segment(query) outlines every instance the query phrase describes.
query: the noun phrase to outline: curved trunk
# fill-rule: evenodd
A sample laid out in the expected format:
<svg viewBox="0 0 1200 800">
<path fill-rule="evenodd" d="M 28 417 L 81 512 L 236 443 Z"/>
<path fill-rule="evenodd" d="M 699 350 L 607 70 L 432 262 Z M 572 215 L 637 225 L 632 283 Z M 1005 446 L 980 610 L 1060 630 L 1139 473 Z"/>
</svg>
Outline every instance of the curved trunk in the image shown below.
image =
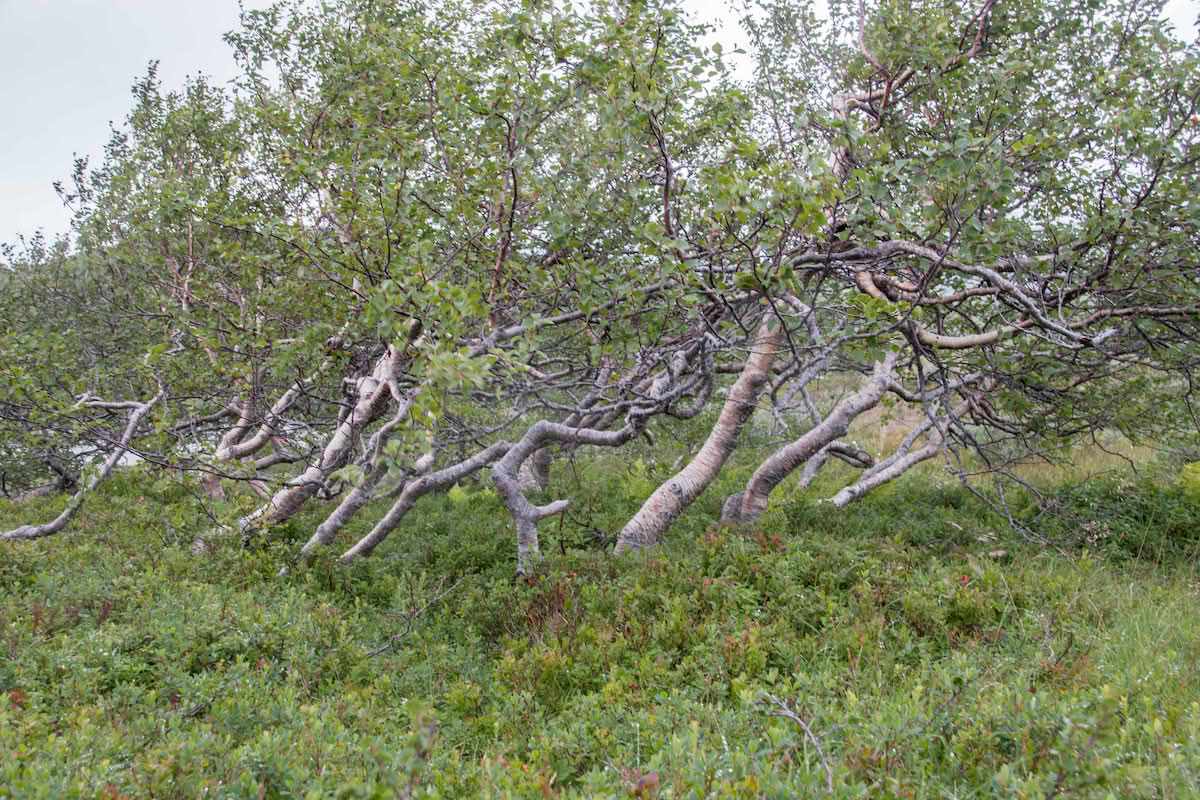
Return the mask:
<svg viewBox="0 0 1200 800">
<path fill-rule="evenodd" d="M 642 430 L 645 417 L 631 414 L 629 421 L 619 430 L 610 432 L 583 428 L 575 428 L 546 421 L 536 422 L 525 434 L 492 468 L 493 480 L 516 525 L 518 552 L 517 574 L 527 574 L 536 562 L 539 552 L 537 524 L 543 518 L 561 513 L 570 505 L 568 500 L 560 500 L 541 506 L 534 506 L 524 495 L 518 475 L 520 467 L 532 453 L 552 442 L 606 446 L 618 446 L 631 440 Z"/>
<path fill-rule="evenodd" d="M 406 398 L 402 396 L 394 380 L 388 380 L 388 388 L 391 395 L 400 405 L 393 417 L 372 436 L 367 448 L 369 455 L 367 472 L 360 484 L 350 489 L 334 511 L 321 523 L 302 549 L 302 554 L 309 554 L 318 547 L 330 543 L 360 509 L 373 499 L 380 482 L 388 475 L 390 466 L 382 454 L 383 447 L 394 430 L 403 422 L 410 412 L 420 388 L 414 391 Z M 430 466 L 433 460 L 432 451 L 429 455 Z"/>
<path fill-rule="evenodd" d="M 864 495 L 872 489 L 897 478 L 913 466 L 938 454 L 943 448 L 946 436 L 945 429 L 969 409 L 969 402 L 962 404 L 945 415 L 936 419 L 927 418 L 909 433 L 893 454 L 864 472 L 856 482 L 841 489 L 830 500 L 835 507 L 842 507 Z M 908 452 L 918 436 L 930 431 L 928 442 L 917 451 Z"/>
<path fill-rule="evenodd" d="M 397 500 L 385 516 L 376 524 L 372 530 L 342 555 L 340 561 L 348 563 L 358 558 L 367 556 L 397 527 L 404 516 L 415 504 L 419 498 L 433 491 L 448 487 L 504 455 L 512 446 L 511 442 L 502 441 L 494 444 L 467 460 L 408 482 Z M 308 553 L 318 538 L 315 534 L 303 551 Z"/>
<path fill-rule="evenodd" d="M 360 382 L 361 390 L 355 405 L 335 429 L 318 459 L 299 476 L 291 480 L 273 495 L 268 502 L 239 521 L 239 531 L 245 533 L 261 522 L 282 522 L 294 515 L 325 483 L 330 473 L 346 464 L 351 456 L 364 428 L 379 417 L 386 408 L 392 397 L 391 383 L 397 371 L 402 351 L 394 345 L 376 363 L 371 377 Z M 198 538 L 193 544 L 193 550 L 199 552 L 205 549 L 205 542 Z"/>
<path fill-rule="evenodd" d="M 550 472 L 554 460 L 554 456 L 549 447 L 543 447 L 531 455 L 521 466 L 519 470 L 519 479 L 522 490 L 527 491 L 536 491 L 548 488 L 550 480 Z"/>
<path fill-rule="evenodd" d="M 728 497 L 723 509 L 722 521 L 730 524 L 756 521 L 766 509 L 771 492 L 789 474 L 847 431 L 850 423 L 860 414 L 876 405 L 887 391 L 891 373 L 897 359 L 896 352 L 889 352 L 882 362 L 876 362 L 872 377 L 856 392 L 842 400 L 824 420 L 795 441 L 776 452 L 765 460 L 754 473 L 743 491 Z"/>
<path fill-rule="evenodd" d="M 278 521 L 292 515 L 323 483 L 329 472 L 345 464 L 362 428 L 381 413 L 387 402 L 385 388 L 402 406 L 395 416 L 373 436 L 369 445 L 368 472 L 362 485 L 354 488 L 313 534 L 302 550 L 303 555 L 331 541 L 358 511 L 373 498 L 388 471 L 379 456 L 390 435 L 406 416 L 415 397 L 430 385 L 429 378 L 423 381 L 403 400 L 394 381 L 401 353 L 393 346 L 377 364 L 370 380 L 377 382 L 369 398 L 361 399 L 353 409 L 339 418 L 339 424 L 319 463 L 278 493 L 272 502 L 242 520 L 242 530 L 275 507 L 269 518 Z M 398 499 L 385 520 L 394 518 L 389 527 L 382 522 L 342 558 L 347 561 L 370 552 L 392 530 L 418 497 L 443 485 L 448 485 L 490 462 L 492 458 L 448 479 L 445 474 L 474 462 L 474 458 L 412 482 L 403 480 L 384 494 Z M 560 316 L 494 330 L 488 338 L 470 348 L 468 355 L 473 358 L 482 355 L 500 343 L 543 327 L 567 323 L 586 317 L 583 312 L 572 312 Z M 432 467 L 434 454 L 432 450 L 413 465 L 419 476 Z M 598 382 L 592 403 L 599 398 L 605 382 L 603 378 Z M 196 549 L 203 549 L 203 540 L 196 540 Z M 548 474 L 550 453 L 546 451 L 546 469 Z"/>
<path fill-rule="evenodd" d="M 83 401 L 82 405 L 97 407 L 120 408 L 131 408 L 128 422 L 116 447 L 103 464 L 100 470 L 69 502 L 66 508 L 52 521 L 39 525 L 23 525 L 9 531 L 0 533 L 0 540 L 24 540 L 40 538 L 54 534 L 62 530 L 79 511 L 88 495 L 105 479 L 127 451 L 128 445 L 136 430 L 150 410 L 164 397 L 166 390 L 160 381 L 158 392 L 147 402 L 104 403 L 97 401 Z"/>
<path fill-rule="evenodd" d="M 736 446 L 741 430 L 755 409 L 759 395 L 766 384 L 783 328 L 780 321 L 768 315 L 761 324 L 750 355 L 739 378 L 731 388 L 721 413 L 709 436 L 695 457 L 681 471 L 658 487 L 623 528 L 617 540 L 616 550 L 618 554 L 635 550 L 657 543 L 686 507 L 698 497 L 716 476 Z"/>
<path fill-rule="evenodd" d="M 588 409 L 593 408 L 602 398 L 612 373 L 612 365 L 606 363 L 596 377 L 592 391 L 586 396 L 577 409 L 564 418 L 561 424 L 570 427 L 586 428 L 605 430 L 620 416 L 620 410 L 614 409 L 602 414 L 588 413 Z M 544 446 L 532 453 L 521 465 L 518 471 L 518 477 L 522 491 L 535 491 L 544 490 L 549 487 L 551 469 L 554 462 L 554 454 L 550 446 Z M 573 452 L 574 446 L 561 448 L 567 452 Z"/>
<path fill-rule="evenodd" d="M 336 430 L 317 461 L 309 466 L 303 473 L 277 492 L 258 514 L 273 522 L 285 521 L 299 511 L 303 504 L 323 486 L 330 473 L 346 464 L 361 436 L 362 429 L 379 417 L 390 400 L 390 391 L 382 385 L 358 401 L 347 419 Z"/>
<path fill-rule="evenodd" d="M 806 463 L 797 487 L 803 489 L 809 487 L 816 475 L 832 455 L 857 468 L 867 470 L 874 468 L 875 464 L 874 458 L 868 453 L 855 445 L 834 441 L 824 447 Z"/>
</svg>

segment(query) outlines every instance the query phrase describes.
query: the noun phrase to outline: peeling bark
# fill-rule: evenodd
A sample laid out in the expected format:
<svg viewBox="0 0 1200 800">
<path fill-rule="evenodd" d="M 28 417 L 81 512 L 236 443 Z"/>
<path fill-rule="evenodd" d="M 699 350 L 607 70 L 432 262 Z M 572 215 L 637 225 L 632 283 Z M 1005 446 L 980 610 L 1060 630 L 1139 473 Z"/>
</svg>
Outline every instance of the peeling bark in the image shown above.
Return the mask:
<svg viewBox="0 0 1200 800">
<path fill-rule="evenodd" d="M 871 469 L 875 464 L 874 459 L 869 453 L 855 446 L 836 441 L 827 445 L 806 462 L 802 475 L 798 484 L 799 488 L 807 488 L 820 470 L 828 460 L 830 456 L 835 456 L 854 467 L 862 469 Z"/>
<path fill-rule="evenodd" d="M 769 315 L 761 323 L 752 350 L 737 381 L 731 388 L 721 413 L 709 436 L 697 454 L 681 471 L 658 487 L 623 528 L 617 540 L 616 550 L 619 554 L 656 544 L 686 507 L 698 497 L 715 477 L 736 446 L 741 430 L 756 408 L 758 397 L 765 386 L 777 351 L 783 328 L 782 322 Z"/>
<path fill-rule="evenodd" d="M 310 465 L 303 473 L 274 495 L 268 504 L 257 512 L 271 522 L 283 521 L 291 517 L 324 484 L 330 473 L 346 464 L 360 438 L 364 428 L 379 417 L 391 400 L 390 382 L 395 374 L 401 351 L 393 345 L 386 356 L 381 358 L 373 372 L 374 386 L 362 392 L 347 418 L 337 427 L 318 460 Z"/>
<path fill-rule="evenodd" d="M 536 491 L 548 488 L 550 481 L 550 471 L 555 458 L 549 447 L 539 449 L 520 466 L 518 477 L 522 491 Z"/>
<path fill-rule="evenodd" d="M 387 403 L 386 395 L 380 393 L 386 388 L 400 400 L 394 384 L 400 353 L 393 346 L 376 367 L 371 380 L 378 382 L 369 398 L 363 399 L 342 417 L 319 462 L 275 495 L 272 501 L 240 521 L 243 532 L 265 515 L 271 522 L 289 518 L 316 492 L 330 472 L 345 464 L 362 428 L 379 416 Z M 304 551 L 332 538 L 374 494 L 387 471 L 372 468 L 367 477 L 371 484 L 358 493 L 352 492 L 306 544 Z M 468 352 L 469 357 L 479 357 L 499 344 L 526 333 L 587 318 L 589 313 L 574 311 L 554 317 L 496 329 L 486 338 L 472 346 Z M 375 454 L 373 463 L 392 430 L 402 417 L 402 413 L 373 436 L 368 450 Z M 390 487 L 386 494 L 401 501 L 407 496 L 415 501 L 417 496 L 406 495 L 411 486 L 403 481 L 398 486 Z M 432 466 L 433 453 L 429 453 L 415 465 L 419 473 Z M 426 379 L 410 394 L 410 399 L 430 384 Z M 618 301 L 614 300 L 591 312 L 596 313 L 615 306 Z M 197 539 L 192 548 L 201 552 L 205 546 L 203 540 Z M 390 532 L 390 528 L 377 538 L 376 543 Z M 381 365 L 386 362 L 389 366 L 381 372 Z M 429 483 L 414 482 L 419 488 Z M 648 290 L 657 291 L 659 285 Z M 360 381 L 360 399 L 363 385 Z M 375 546 L 370 544 L 364 552 Z"/>
<path fill-rule="evenodd" d="M 606 365 L 601 370 L 595 381 L 593 390 L 586 396 L 577 409 L 566 417 L 561 423 L 568 427 L 591 428 L 605 431 L 617 418 L 620 412 L 614 410 L 603 415 L 588 414 L 587 410 L 595 406 L 602 398 L 612 372 L 612 367 Z M 521 465 L 518 471 L 518 477 L 522 491 L 535 491 L 548 489 L 550 481 L 550 473 L 554 460 L 554 455 L 551 447 L 547 446 L 534 451 Z"/>
<path fill-rule="evenodd" d="M 391 383 L 398 370 L 403 351 L 393 344 L 376 363 L 371 376 L 360 382 L 360 393 L 356 403 L 336 427 L 321 454 L 301 475 L 291 480 L 273 495 L 269 501 L 255 511 L 239 520 L 238 531 L 244 534 L 263 522 L 282 522 L 294 515 L 325 483 L 330 473 L 345 465 L 351 456 L 364 428 L 380 416 L 391 400 Z M 207 546 L 203 538 L 197 538 L 192 545 L 193 552 L 203 552 Z"/>
</svg>

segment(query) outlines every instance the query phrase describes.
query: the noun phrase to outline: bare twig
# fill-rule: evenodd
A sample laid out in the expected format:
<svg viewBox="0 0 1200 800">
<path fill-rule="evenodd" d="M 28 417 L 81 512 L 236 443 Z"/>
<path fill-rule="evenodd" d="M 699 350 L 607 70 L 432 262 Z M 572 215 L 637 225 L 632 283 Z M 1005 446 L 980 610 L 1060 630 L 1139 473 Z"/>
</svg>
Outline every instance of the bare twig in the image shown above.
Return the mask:
<svg viewBox="0 0 1200 800">
<path fill-rule="evenodd" d="M 833 774 L 829 763 L 824 754 L 819 742 L 808 725 L 798 713 L 792 709 L 788 703 L 771 694 L 765 694 L 764 697 L 774 708 L 769 712 L 771 716 L 781 717 L 792 721 L 798 724 L 804 732 L 806 737 L 814 747 L 825 771 L 826 777 L 826 788 L 829 793 L 833 793 Z"/>
<path fill-rule="evenodd" d="M 405 629 L 399 633 L 392 636 L 386 643 L 367 653 L 368 658 L 385 652 L 411 633 L 415 621 L 420 617 L 433 605 L 450 594 L 461 583 L 461 579 L 444 591 L 434 596 L 422 608 L 408 611 Z"/>
</svg>

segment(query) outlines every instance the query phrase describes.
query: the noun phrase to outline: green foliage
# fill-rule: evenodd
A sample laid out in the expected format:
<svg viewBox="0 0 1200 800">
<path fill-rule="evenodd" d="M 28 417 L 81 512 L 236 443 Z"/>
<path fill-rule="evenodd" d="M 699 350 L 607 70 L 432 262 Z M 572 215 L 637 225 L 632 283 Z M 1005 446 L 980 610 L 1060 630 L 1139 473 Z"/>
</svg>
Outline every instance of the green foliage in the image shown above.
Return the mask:
<svg viewBox="0 0 1200 800">
<path fill-rule="evenodd" d="M 0 549 L 0 627 L 7 656 L 0 664 L 0 747 L 14 755 L 0 766 L 2 784 L 19 797 L 125 796 L 426 797 L 770 797 L 823 793 L 827 760 L 837 796 L 940 797 L 967 790 L 983 796 L 1149 796 L 1200 791 L 1200 716 L 1193 528 L 1178 490 L 1149 482 L 1061 488 L 1061 506 L 1137 530 L 1138 545 L 1065 538 L 1066 554 L 1028 544 L 959 488 L 938 487 L 915 475 L 842 511 L 796 499 L 762 529 L 706 528 L 720 509 L 700 505 L 681 522 L 684 533 L 655 551 L 617 560 L 595 546 L 595 530 L 622 519 L 644 487 L 629 478 L 662 468 L 649 457 L 622 473 L 615 458 L 561 465 L 592 489 L 559 531 L 548 530 L 544 571 L 513 581 L 506 532 L 486 525 L 502 508 L 492 491 L 466 485 L 426 501 L 377 556 L 344 569 L 322 559 L 286 578 L 275 578 L 295 544 L 287 527 L 248 550 L 228 542 L 197 558 L 188 538 L 207 523 L 177 515 L 178 535 L 170 539 L 163 512 L 188 501 L 185 488 L 123 474 L 101 489 L 75 533 Z M 804 732 L 768 698 L 782 698 L 809 726 L 822 754 Z M 0 520 L 28 514 L 31 508 L 0 503 Z"/>
<path fill-rule="evenodd" d="M 111 449 L 118 410 L 76 402 L 85 391 L 117 401 L 141 397 L 160 376 L 172 394 L 137 438 L 169 465 L 212 449 L 222 430 L 182 424 L 230 407 L 317 454 L 352 385 L 394 344 L 396 392 L 414 393 L 383 456 L 400 464 L 428 441 L 465 449 L 529 422 L 493 427 L 498 417 L 564 410 L 604 374 L 603 409 L 648 391 L 669 352 L 696 346 L 707 369 L 730 366 L 755 323 L 746 313 L 803 293 L 814 314 L 788 331 L 792 376 L 810 355 L 855 375 L 885 347 L 904 349 L 896 379 L 930 397 L 973 372 L 969 435 L 979 457 L 1002 461 L 1102 430 L 1175 435 L 1191 417 L 1175 401 L 1194 370 L 1196 350 L 1196 53 L 1165 35 L 1152 2 L 999 2 L 985 21 L 962 3 L 880 0 L 864 22 L 854 2 L 834 0 L 825 22 L 804 2 L 763 2 L 747 22 L 759 61 L 753 81 L 735 86 L 676 3 L 390 2 L 293 0 L 247 13 L 229 40 L 244 72 L 231 93 L 198 79 L 164 92 L 152 67 L 134 86 L 134 107 L 94 171 L 79 163 L 67 196 L 79 209 L 74 244 L 34 242 L 0 278 L 0 455 L 19 488 L 33 483 L 46 458 L 85 460 L 80 441 Z M 229 500 L 208 502 L 188 482 L 133 468 L 100 487 L 69 535 L 0 547 L 0 788 L 19 797 L 593 797 L 728 797 L 858 796 L 1127 797 L 1200 793 L 1195 559 L 1200 537 L 1193 477 L 1060 486 L 1050 514 L 1022 492 L 1005 499 L 1018 520 L 1055 546 L 1034 546 L 960 488 L 914 474 L 841 511 L 803 496 L 776 503 L 755 529 L 714 528 L 722 498 L 744 487 L 759 452 L 778 445 L 761 430 L 655 551 L 610 558 L 611 535 L 692 450 L 711 412 L 683 425 L 649 423 L 659 445 L 601 458 L 583 447 L 559 459 L 554 492 L 571 496 L 570 512 L 542 524 L 540 571 L 512 580 L 510 519 L 495 491 L 469 482 L 423 500 L 376 556 L 341 568 L 326 552 L 301 565 L 292 556 L 323 513 L 313 507 L 247 541 L 216 535 L 261 502 L 234 485 Z M 0 501 L 0 531 L 62 504 L 51 497 L 23 506 Z M 923 347 L 917 328 L 949 337 L 996 333 L 985 347 Z M 342 533 L 361 536 L 384 509 L 371 507 Z M 483 342 L 514 324 L 527 332 L 494 348 Z M 373 465 L 366 455 L 338 476 L 361 481 Z M 297 389 L 288 409 L 267 412 L 286 387 Z M 889 241 L 908 250 L 845 255 Z"/>
<path fill-rule="evenodd" d="M 1171 484 L 1144 476 L 1140 479 L 1109 477 L 1060 488 L 1054 495 L 1050 519 L 1042 528 L 1057 540 L 1077 546 L 1104 549 L 1112 554 L 1164 563 L 1193 560 L 1200 555 L 1200 510 L 1194 486 L 1189 482 L 1186 469 L 1179 481 Z"/>
</svg>

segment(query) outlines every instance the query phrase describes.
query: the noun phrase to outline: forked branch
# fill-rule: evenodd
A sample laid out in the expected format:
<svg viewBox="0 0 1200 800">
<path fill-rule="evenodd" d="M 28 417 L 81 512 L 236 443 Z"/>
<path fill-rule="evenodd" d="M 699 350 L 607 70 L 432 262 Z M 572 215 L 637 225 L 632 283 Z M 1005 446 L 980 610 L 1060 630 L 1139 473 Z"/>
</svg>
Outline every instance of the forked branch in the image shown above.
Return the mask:
<svg viewBox="0 0 1200 800">
<path fill-rule="evenodd" d="M 166 389 L 161 379 L 156 378 L 159 390 L 150 400 L 140 403 L 133 401 L 107 402 L 85 395 L 76 403 L 76 407 L 107 408 L 131 408 L 128 422 L 116 446 L 101 468 L 71 500 L 63 511 L 52 521 L 39 525 L 24 525 L 0 534 L 0 540 L 31 540 L 55 534 L 62 530 L 79 511 L 87 497 L 108 475 L 128 450 L 128 445 L 143 420 L 153 407 L 165 397 Z"/>
</svg>

